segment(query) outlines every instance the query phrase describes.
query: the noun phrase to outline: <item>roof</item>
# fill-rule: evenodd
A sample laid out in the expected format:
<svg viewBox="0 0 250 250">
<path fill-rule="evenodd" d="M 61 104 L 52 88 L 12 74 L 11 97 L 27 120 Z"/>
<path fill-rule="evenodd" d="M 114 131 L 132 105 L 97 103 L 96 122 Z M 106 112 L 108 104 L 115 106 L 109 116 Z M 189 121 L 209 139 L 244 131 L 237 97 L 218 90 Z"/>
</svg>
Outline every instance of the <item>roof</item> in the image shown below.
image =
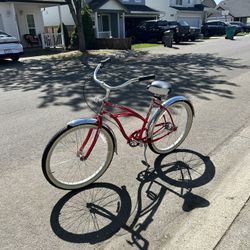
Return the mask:
<svg viewBox="0 0 250 250">
<path fill-rule="evenodd" d="M 158 13 L 160 12 L 156 10 L 149 7 L 145 5 L 141 5 L 129 4 L 124 4 L 124 5 L 128 10 L 130 12 L 145 12 L 149 13 L 150 12 L 154 13 Z"/>
<path fill-rule="evenodd" d="M 218 5 L 217 8 L 221 8 L 220 7 L 225 10 L 229 10 L 230 14 L 235 17 L 250 17 L 250 1 L 248 0 L 223 0 L 225 1 L 221 1 Z"/>
<path fill-rule="evenodd" d="M 92 10 L 96 10 L 102 6 L 107 2 L 109 1 L 107 0 L 93 0 L 88 4 L 89 6 Z"/>
<path fill-rule="evenodd" d="M 181 7 L 171 6 L 171 8 L 172 8 L 183 11 L 198 11 L 202 12 L 203 11 L 205 6 L 202 4 L 198 4 L 193 7 Z"/>
<path fill-rule="evenodd" d="M 127 11 L 131 13 L 139 12 L 140 13 L 152 13 L 157 14 L 160 12 L 156 10 L 149 7 L 145 5 L 127 4 L 122 4 L 119 0 L 115 0 L 117 3 Z M 106 3 L 110 0 L 93 0 L 89 2 L 89 6 L 93 11 L 97 11 L 100 8 Z"/>
<path fill-rule="evenodd" d="M 103 6 L 103 5 L 109 1 L 110 0 L 92 0 L 92 1 L 88 3 L 90 4 L 88 4 L 90 8 L 94 11 L 98 10 L 99 8 Z M 123 4 L 118 0 L 113 0 L 122 7 L 125 8 Z"/>
<path fill-rule="evenodd" d="M 214 0 L 203 0 L 201 3 L 206 7 L 211 8 L 215 8 L 217 5 Z"/>
</svg>

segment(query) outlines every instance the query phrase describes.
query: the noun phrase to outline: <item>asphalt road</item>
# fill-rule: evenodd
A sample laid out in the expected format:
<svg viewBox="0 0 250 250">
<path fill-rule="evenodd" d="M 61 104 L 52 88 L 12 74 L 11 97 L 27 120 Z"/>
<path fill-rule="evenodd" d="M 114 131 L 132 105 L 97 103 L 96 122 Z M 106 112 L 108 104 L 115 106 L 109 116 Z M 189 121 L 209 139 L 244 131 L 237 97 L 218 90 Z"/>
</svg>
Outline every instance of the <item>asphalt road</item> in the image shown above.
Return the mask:
<svg viewBox="0 0 250 250">
<path fill-rule="evenodd" d="M 0 185 L 1 189 L 0 204 L 0 249 L 184 249 L 213 249 L 218 243 L 249 197 L 250 180 L 248 155 L 250 146 L 250 135 L 249 131 L 250 119 L 249 81 L 250 77 L 250 53 L 249 48 L 250 36 L 236 38 L 233 42 L 222 38 L 179 45 L 171 48 L 157 47 L 135 52 L 112 52 L 113 58 L 111 63 L 100 76 L 107 81 L 111 79 L 114 85 L 132 77 L 155 72 L 159 79 L 169 81 L 173 84 L 174 94 L 187 96 L 191 99 L 196 111 L 196 115 L 192 129 L 187 139 L 181 146 L 179 150 L 167 156 L 158 156 L 147 150 L 147 156 L 151 171 L 155 168 L 154 174 L 148 179 L 143 163 L 143 148 L 129 148 L 116 129 L 118 142 L 118 152 L 105 175 L 94 185 L 87 189 L 76 192 L 59 191 L 48 184 L 42 174 L 40 163 L 43 150 L 50 137 L 72 119 L 94 115 L 87 108 L 83 99 L 83 86 L 85 82 L 86 98 L 89 102 L 97 95 L 104 93 L 90 79 L 96 62 L 106 56 L 100 54 L 90 58 L 88 66 L 84 66 L 79 59 L 66 58 L 25 59 L 18 63 L 0 61 L 0 102 L 1 132 Z M 142 112 L 147 108 L 149 95 L 145 88 L 148 83 L 142 83 L 113 94 L 113 100 L 133 107 Z M 104 210 L 103 214 L 91 214 L 86 208 L 86 203 L 96 202 Z M 187 169 L 183 172 L 176 167 L 169 171 L 164 171 L 164 165 L 182 162 Z M 125 120 L 128 130 L 136 126 L 136 122 Z"/>
</svg>

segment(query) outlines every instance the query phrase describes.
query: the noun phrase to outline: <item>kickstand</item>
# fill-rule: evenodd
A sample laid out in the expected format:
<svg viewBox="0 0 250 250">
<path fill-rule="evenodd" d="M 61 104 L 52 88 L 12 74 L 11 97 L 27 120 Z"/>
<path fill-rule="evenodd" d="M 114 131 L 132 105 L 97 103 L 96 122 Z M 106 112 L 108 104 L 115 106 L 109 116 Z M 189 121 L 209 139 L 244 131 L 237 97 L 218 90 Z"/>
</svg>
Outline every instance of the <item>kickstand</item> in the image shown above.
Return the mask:
<svg viewBox="0 0 250 250">
<path fill-rule="evenodd" d="M 144 144 L 144 159 L 146 159 L 141 161 L 143 164 L 144 165 L 147 167 L 147 171 L 148 171 L 150 167 L 150 163 L 149 165 L 146 154 L 147 149 L 148 145 L 146 144 Z"/>
<path fill-rule="evenodd" d="M 146 160 L 141 160 L 142 164 L 146 166 L 146 170 L 141 172 L 137 179 L 140 180 L 146 181 L 147 180 L 151 180 L 154 176 L 154 168 L 150 168 L 150 164 L 148 162 L 146 154 L 148 144 L 144 144 L 144 159 Z"/>
</svg>

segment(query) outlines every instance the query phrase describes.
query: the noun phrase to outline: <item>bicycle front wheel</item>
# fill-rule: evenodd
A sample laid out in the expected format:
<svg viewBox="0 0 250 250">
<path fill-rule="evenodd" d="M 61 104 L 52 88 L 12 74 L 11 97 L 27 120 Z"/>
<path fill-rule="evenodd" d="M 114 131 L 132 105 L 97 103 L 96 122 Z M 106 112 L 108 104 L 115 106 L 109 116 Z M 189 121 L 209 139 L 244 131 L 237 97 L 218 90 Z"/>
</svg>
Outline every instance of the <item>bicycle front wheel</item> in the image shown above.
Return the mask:
<svg viewBox="0 0 250 250">
<path fill-rule="evenodd" d="M 87 159 L 82 159 L 90 147 L 97 132 L 98 126 L 94 124 L 84 124 L 73 127 L 66 127 L 57 133 L 51 140 L 45 148 L 42 159 L 42 169 L 45 177 L 49 183 L 58 188 L 65 189 L 76 189 L 84 187 L 95 181 L 103 174 L 110 164 L 114 153 L 114 146 L 113 139 L 108 130 L 104 128 L 99 129 L 99 135 L 92 151 Z M 79 151 L 83 143 L 85 146 L 82 152 Z"/>
<path fill-rule="evenodd" d="M 167 107 L 168 111 L 164 110 L 161 111 L 153 125 L 151 136 L 152 143 L 149 143 L 149 146 L 152 151 L 159 154 L 165 154 L 170 152 L 177 148 L 180 144 L 184 141 L 188 134 L 192 125 L 193 117 L 191 106 L 186 102 L 182 102 L 178 101 Z"/>
</svg>

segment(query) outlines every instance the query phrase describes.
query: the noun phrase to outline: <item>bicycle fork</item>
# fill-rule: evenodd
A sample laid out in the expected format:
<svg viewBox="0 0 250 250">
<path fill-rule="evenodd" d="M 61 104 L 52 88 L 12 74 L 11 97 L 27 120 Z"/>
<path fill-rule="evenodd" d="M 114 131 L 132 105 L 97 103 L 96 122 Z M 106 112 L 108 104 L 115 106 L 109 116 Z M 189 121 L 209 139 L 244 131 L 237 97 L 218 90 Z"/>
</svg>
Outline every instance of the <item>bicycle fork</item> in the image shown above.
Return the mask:
<svg viewBox="0 0 250 250">
<path fill-rule="evenodd" d="M 90 128 L 88 132 L 79 149 L 77 149 L 77 157 L 79 157 L 81 161 L 82 160 L 87 160 L 91 153 L 99 137 L 100 129 L 102 128 L 109 132 L 109 133 L 112 138 L 114 146 L 114 151 L 116 154 L 118 153 L 117 148 L 117 140 L 113 130 L 106 124 L 102 122 L 102 117 L 97 117 L 95 118 L 82 118 L 70 121 L 70 122 L 66 124 L 70 127 L 75 127 L 77 126 L 86 124 L 87 125 L 97 125 L 97 129 L 96 133 L 94 128 Z M 87 147 L 93 133 L 95 133 L 94 137 L 90 143 L 90 145 L 85 155 L 83 155 L 83 150 Z"/>
<path fill-rule="evenodd" d="M 94 129 L 92 128 L 90 128 L 85 139 L 84 140 L 78 152 L 77 151 L 77 156 L 79 157 L 81 161 L 87 160 L 93 149 L 98 139 L 100 132 L 101 127 L 102 129 L 102 118 L 98 116 L 96 118 L 98 127 L 96 131 L 93 139 L 85 155 L 83 153 L 84 148 L 86 147 L 93 133 Z"/>
</svg>

